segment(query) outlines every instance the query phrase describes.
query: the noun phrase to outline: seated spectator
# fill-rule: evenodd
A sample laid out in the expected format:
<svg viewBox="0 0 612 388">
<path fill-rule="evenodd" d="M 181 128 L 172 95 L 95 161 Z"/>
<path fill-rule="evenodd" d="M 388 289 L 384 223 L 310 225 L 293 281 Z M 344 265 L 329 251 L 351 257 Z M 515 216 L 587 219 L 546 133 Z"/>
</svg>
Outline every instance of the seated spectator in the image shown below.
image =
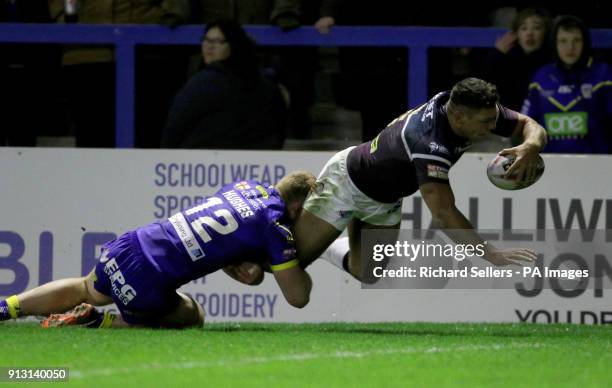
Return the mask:
<svg viewBox="0 0 612 388">
<path fill-rule="evenodd" d="M 514 110 L 519 110 L 526 96 L 528 86 L 536 70 L 551 61 L 551 55 L 545 44 L 546 38 L 550 24 L 550 15 L 545 9 L 527 8 L 517 14 L 512 25 L 512 29 L 496 40 L 495 49 L 488 54 L 483 73 L 483 77 L 497 86 L 501 97 L 501 103 Z"/>
<path fill-rule="evenodd" d="M 559 16 L 552 27 L 552 35 L 556 62 L 545 66 L 537 71 L 529 88 L 529 94 L 524 104 L 522 112 L 537 120 L 547 129 L 549 140 L 544 152 L 565 153 L 609 153 L 612 149 L 610 145 L 610 119 L 612 115 L 612 73 L 608 64 L 595 61 L 590 57 L 590 32 L 581 20 L 573 16 Z"/>
<path fill-rule="evenodd" d="M 287 127 L 287 132 L 290 137 L 305 139 L 310 137 L 311 122 L 308 108 L 314 103 L 314 74 L 318 63 L 317 51 L 319 47 L 273 46 L 259 46 L 257 50 L 260 63 L 267 77 L 283 85 L 291 96 L 291 103 L 288 110 Z M 303 9 L 307 2 L 308 8 L 316 7 L 316 3 L 323 0 L 248 0 L 238 1 L 216 0 L 192 0 L 192 12 L 196 23 L 206 24 L 216 20 L 225 19 L 235 20 L 242 25 L 274 25 L 279 27 L 284 31 L 292 30 L 307 22 Z M 199 55 L 190 62 L 190 70 L 194 69 L 201 60 Z"/>
<path fill-rule="evenodd" d="M 254 43 L 238 23 L 230 20 L 222 20 L 207 24 L 201 47 L 205 67 L 193 76 L 178 93 L 170 110 L 162 142 L 162 148 L 267 149 L 281 149 L 284 141 L 286 114 L 287 108 L 278 85 L 264 78 L 258 66 Z"/>
</svg>

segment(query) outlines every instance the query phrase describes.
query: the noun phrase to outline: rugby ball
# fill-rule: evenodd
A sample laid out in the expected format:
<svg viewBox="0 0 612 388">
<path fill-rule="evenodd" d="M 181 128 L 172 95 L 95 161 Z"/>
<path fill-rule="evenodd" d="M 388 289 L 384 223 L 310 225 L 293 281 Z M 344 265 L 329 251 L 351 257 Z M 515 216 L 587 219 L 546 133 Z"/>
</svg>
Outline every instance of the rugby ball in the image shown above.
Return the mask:
<svg viewBox="0 0 612 388">
<path fill-rule="evenodd" d="M 506 172 L 515 160 L 514 157 L 509 157 L 500 155 L 496 155 L 490 162 L 487 167 L 487 175 L 492 184 L 501 189 L 508 190 L 516 190 L 528 187 L 535 183 L 542 175 L 545 168 L 543 159 L 538 154 L 537 169 L 535 177 L 531 180 L 518 180 L 516 176 L 505 177 Z"/>
</svg>

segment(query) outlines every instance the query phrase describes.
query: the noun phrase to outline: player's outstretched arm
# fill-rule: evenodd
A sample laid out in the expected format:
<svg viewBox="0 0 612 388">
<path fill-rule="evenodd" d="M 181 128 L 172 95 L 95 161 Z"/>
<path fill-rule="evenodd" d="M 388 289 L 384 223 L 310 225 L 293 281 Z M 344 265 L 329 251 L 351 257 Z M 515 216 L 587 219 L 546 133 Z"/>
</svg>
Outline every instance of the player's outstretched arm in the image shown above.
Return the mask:
<svg viewBox="0 0 612 388">
<path fill-rule="evenodd" d="M 523 145 L 536 148 L 538 152 L 546 145 L 547 139 L 546 130 L 537 121 L 526 115 L 518 113 L 518 122 L 514 131 L 515 135 L 519 135 L 523 140 L 521 145 Z"/>
<path fill-rule="evenodd" d="M 455 199 L 451 187 L 447 184 L 430 182 L 420 186 L 420 190 L 423 198 L 430 210 L 432 215 L 434 228 L 442 229 L 456 244 L 470 244 L 475 246 L 482 243 L 485 247 L 485 254 L 483 258 L 495 265 L 500 266 L 511 265 L 522 265 L 529 264 L 535 261 L 537 257 L 534 251 L 526 249 L 499 250 L 490 244 L 484 244 L 484 240 L 478 235 L 469 221 L 455 206 Z"/>
<path fill-rule="evenodd" d="M 450 185 L 443 183 L 429 182 L 420 186 L 420 192 L 432 215 L 434 227 L 441 229 L 449 229 L 453 230 L 468 229 L 474 229 L 468 219 L 455 207 L 455 198 Z M 482 239 L 475 232 L 473 233 L 475 242 L 482 243 Z"/>
<path fill-rule="evenodd" d="M 312 281 L 308 273 L 299 266 L 296 259 L 295 266 L 289 268 L 277 270 L 273 268 L 275 278 L 284 296 L 288 303 L 297 308 L 303 308 L 308 304 L 312 287 Z"/>
</svg>

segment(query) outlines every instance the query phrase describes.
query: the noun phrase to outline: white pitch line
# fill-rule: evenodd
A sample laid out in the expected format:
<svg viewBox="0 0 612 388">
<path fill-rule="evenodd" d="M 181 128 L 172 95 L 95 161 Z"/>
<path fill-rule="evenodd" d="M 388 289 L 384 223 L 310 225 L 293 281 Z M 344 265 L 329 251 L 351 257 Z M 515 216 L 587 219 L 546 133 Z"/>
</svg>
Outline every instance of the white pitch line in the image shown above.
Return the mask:
<svg viewBox="0 0 612 388">
<path fill-rule="evenodd" d="M 465 345 L 445 347 L 418 348 L 414 347 L 391 349 L 385 349 L 361 352 L 345 351 L 340 351 L 329 353 L 303 353 L 264 357 L 250 357 L 231 360 L 201 361 L 188 361 L 177 363 L 162 364 L 156 363 L 133 365 L 128 368 L 104 368 L 77 370 L 69 370 L 69 377 L 79 379 L 94 376 L 107 376 L 157 370 L 178 370 L 214 367 L 225 367 L 232 368 L 256 364 L 265 364 L 275 362 L 298 361 L 304 361 L 318 359 L 344 359 L 412 353 L 421 353 L 425 354 L 451 352 L 529 348 L 540 348 L 546 346 L 539 343 L 495 343 L 484 345 Z"/>
</svg>

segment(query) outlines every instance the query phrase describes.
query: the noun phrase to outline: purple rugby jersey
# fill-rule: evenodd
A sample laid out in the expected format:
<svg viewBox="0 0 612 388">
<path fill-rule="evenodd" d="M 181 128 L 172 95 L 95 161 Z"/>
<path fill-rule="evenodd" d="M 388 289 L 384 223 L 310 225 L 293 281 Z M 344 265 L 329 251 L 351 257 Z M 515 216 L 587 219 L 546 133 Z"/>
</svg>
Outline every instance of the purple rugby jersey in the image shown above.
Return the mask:
<svg viewBox="0 0 612 388">
<path fill-rule="evenodd" d="M 236 262 L 270 260 L 272 270 L 278 270 L 296 265 L 294 241 L 290 230 L 279 222 L 285 211 L 284 203 L 278 191 L 271 186 L 265 186 L 255 181 L 244 181 L 224 186 L 212 196 L 207 198 L 201 204 L 180 212 L 165 220 L 136 229 L 136 236 L 144 257 L 151 262 L 165 279 L 177 287 Z"/>
</svg>

